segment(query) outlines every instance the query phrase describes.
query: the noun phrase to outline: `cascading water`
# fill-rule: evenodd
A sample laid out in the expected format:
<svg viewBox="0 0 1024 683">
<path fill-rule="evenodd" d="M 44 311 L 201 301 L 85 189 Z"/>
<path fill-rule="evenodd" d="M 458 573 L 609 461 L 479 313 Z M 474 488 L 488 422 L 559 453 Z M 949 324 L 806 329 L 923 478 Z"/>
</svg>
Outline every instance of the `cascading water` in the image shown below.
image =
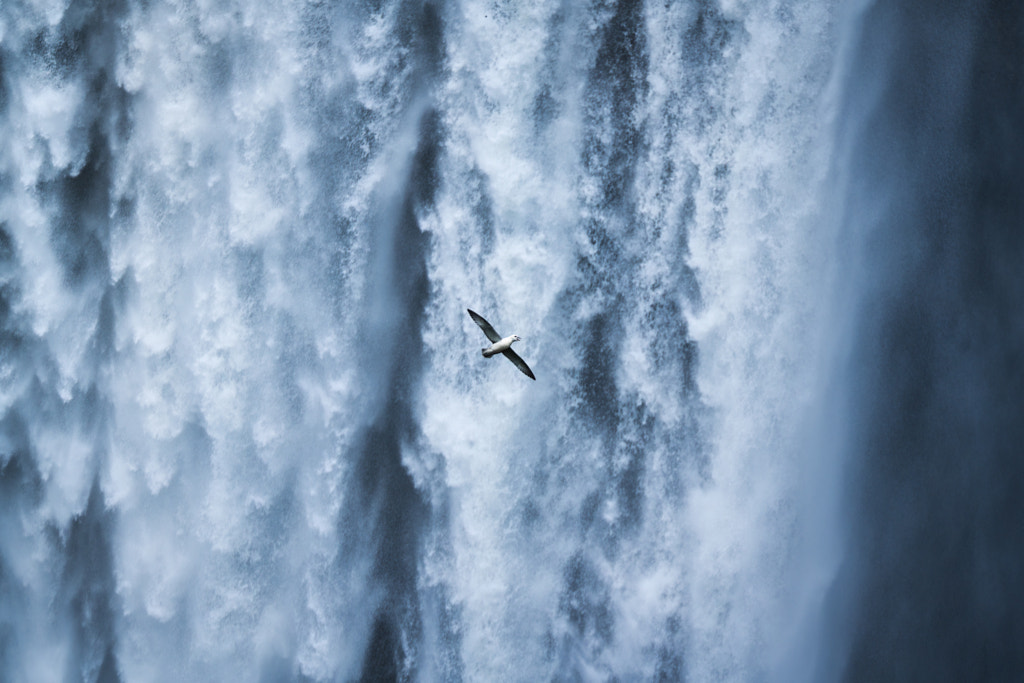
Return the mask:
<svg viewBox="0 0 1024 683">
<path fill-rule="evenodd" d="M 1002 18 L 992 10 L 939 8 L 924 22 L 910 3 L 841 5 L 813 0 L 643 2 L 257 2 L 4 0 L 0 19 L 0 681 L 270 681 L 809 680 L 910 678 L 927 644 L 959 642 L 985 677 L 1021 672 L 1019 608 L 992 608 L 1019 563 L 1007 533 L 990 530 L 1022 518 L 1008 483 L 981 507 L 965 492 L 958 504 L 979 514 L 944 545 L 929 535 L 919 558 L 880 538 L 895 516 L 897 541 L 914 545 L 917 519 L 956 479 L 915 470 L 910 456 L 896 470 L 918 497 L 901 505 L 888 454 L 950 453 L 928 427 L 988 435 L 966 479 L 991 484 L 1001 466 L 1014 482 L 1012 409 L 1023 405 L 1018 322 L 1008 312 L 1024 298 L 1010 274 L 1022 247 L 1008 227 L 1023 214 L 1002 189 L 1019 177 L 1019 123 L 1021 94 L 1002 100 L 968 78 L 979 73 L 995 93 L 1021 75 L 1020 16 L 1000 25 L 994 48 L 980 35 Z M 949 423 L 950 387 L 928 408 L 894 377 L 909 366 L 925 379 L 966 347 L 960 378 L 975 417 Z M 976 550 L 953 581 L 971 625 L 942 627 L 940 572 L 912 587 L 900 569 Z M 938 342 L 939 305 L 965 312 L 958 282 L 981 278 L 987 328 Z M 501 358 L 486 361 L 468 307 L 524 340 L 515 347 L 538 375 L 532 383 Z M 944 219 L 951 244 L 930 236 L 915 208 L 954 192 L 958 182 L 976 193 Z M 902 275 L 907 262 L 922 276 L 953 268 L 937 297 Z M 970 247 L 966 225 L 994 207 L 985 245 Z M 991 364 L 971 344 L 1004 340 Z M 915 138 L 912 112 L 936 111 Z M 928 323 L 899 332 L 904 318 Z M 909 229 L 886 229 L 911 214 Z M 1000 65 L 999 45 L 1017 62 Z"/>
</svg>

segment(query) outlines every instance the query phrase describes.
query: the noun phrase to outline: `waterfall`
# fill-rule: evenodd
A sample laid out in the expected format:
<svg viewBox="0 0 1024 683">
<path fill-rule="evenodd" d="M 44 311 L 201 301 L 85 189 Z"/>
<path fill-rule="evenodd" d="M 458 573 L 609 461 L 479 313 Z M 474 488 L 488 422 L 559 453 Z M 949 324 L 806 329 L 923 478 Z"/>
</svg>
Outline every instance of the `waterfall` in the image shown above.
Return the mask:
<svg viewBox="0 0 1024 683">
<path fill-rule="evenodd" d="M 1020 302 L 1021 16 L 941 1 L 929 12 L 903 1 L 736 0 L 537 2 L 390 0 L 351 2 L 8 0 L 0 8 L 0 673 L 2 681 L 711 681 L 1013 678 L 1021 672 L 1019 588 L 1021 347 Z M 484 315 L 535 370 L 535 383 L 502 358 L 481 358 L 485 339 L 465 309 Z"/>
</svg>

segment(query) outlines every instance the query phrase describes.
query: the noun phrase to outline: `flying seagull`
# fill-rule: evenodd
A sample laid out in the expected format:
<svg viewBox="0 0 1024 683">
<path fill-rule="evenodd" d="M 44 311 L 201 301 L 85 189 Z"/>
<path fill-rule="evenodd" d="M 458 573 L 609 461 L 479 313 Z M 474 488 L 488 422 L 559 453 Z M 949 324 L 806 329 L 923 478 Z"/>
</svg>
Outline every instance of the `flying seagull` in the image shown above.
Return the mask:
<svg viewBox="0 0 1024 683">
<path fill-rule="evenodd" d="M 533 373 L 524 360 L 511 349 L 511 344 L 516 341 L 521 341 L 520 337 L 513 335 L 502 338 L 486 320 L 474 311 L 467 309 L 470 316 L 477 325 L 481 328 L 488 339 L 492 342 L 492 346 L 482 349 L 483 356 L 488 358 L 500 352 L 515 364 L 518 369 L 532 379 L 536 379 Z"/>
</svg>

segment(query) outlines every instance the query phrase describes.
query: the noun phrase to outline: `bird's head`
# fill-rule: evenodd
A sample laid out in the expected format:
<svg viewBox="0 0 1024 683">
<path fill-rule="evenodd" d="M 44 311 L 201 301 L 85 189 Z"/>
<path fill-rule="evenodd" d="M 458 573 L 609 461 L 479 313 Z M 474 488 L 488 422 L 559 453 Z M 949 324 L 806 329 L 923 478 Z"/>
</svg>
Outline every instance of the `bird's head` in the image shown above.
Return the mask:
<svg viewBox="0 0 1024 683">
<path fill-rule="evenodd" d="M 513 342 L 517 341 L 521 341 L 521 338 L 517 335 L 513 335 L 512 340 Z"/>
</svg>

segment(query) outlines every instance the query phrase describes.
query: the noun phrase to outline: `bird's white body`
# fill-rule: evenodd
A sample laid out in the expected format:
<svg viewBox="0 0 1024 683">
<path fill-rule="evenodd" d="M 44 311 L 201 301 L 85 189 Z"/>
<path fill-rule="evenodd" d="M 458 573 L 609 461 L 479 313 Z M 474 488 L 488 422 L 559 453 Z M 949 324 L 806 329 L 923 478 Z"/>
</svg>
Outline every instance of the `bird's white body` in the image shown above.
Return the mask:
<svg viewBox="0 0 1024 683">
<path fill-rule="evenodd" d="M 488 358 L 492 356 L 510 349 L 513 342 L 522 340 L 516 335 L 513 335 L 503 338 L 489 347 L 482 349 L 483 356 Z"/>
</svg>

